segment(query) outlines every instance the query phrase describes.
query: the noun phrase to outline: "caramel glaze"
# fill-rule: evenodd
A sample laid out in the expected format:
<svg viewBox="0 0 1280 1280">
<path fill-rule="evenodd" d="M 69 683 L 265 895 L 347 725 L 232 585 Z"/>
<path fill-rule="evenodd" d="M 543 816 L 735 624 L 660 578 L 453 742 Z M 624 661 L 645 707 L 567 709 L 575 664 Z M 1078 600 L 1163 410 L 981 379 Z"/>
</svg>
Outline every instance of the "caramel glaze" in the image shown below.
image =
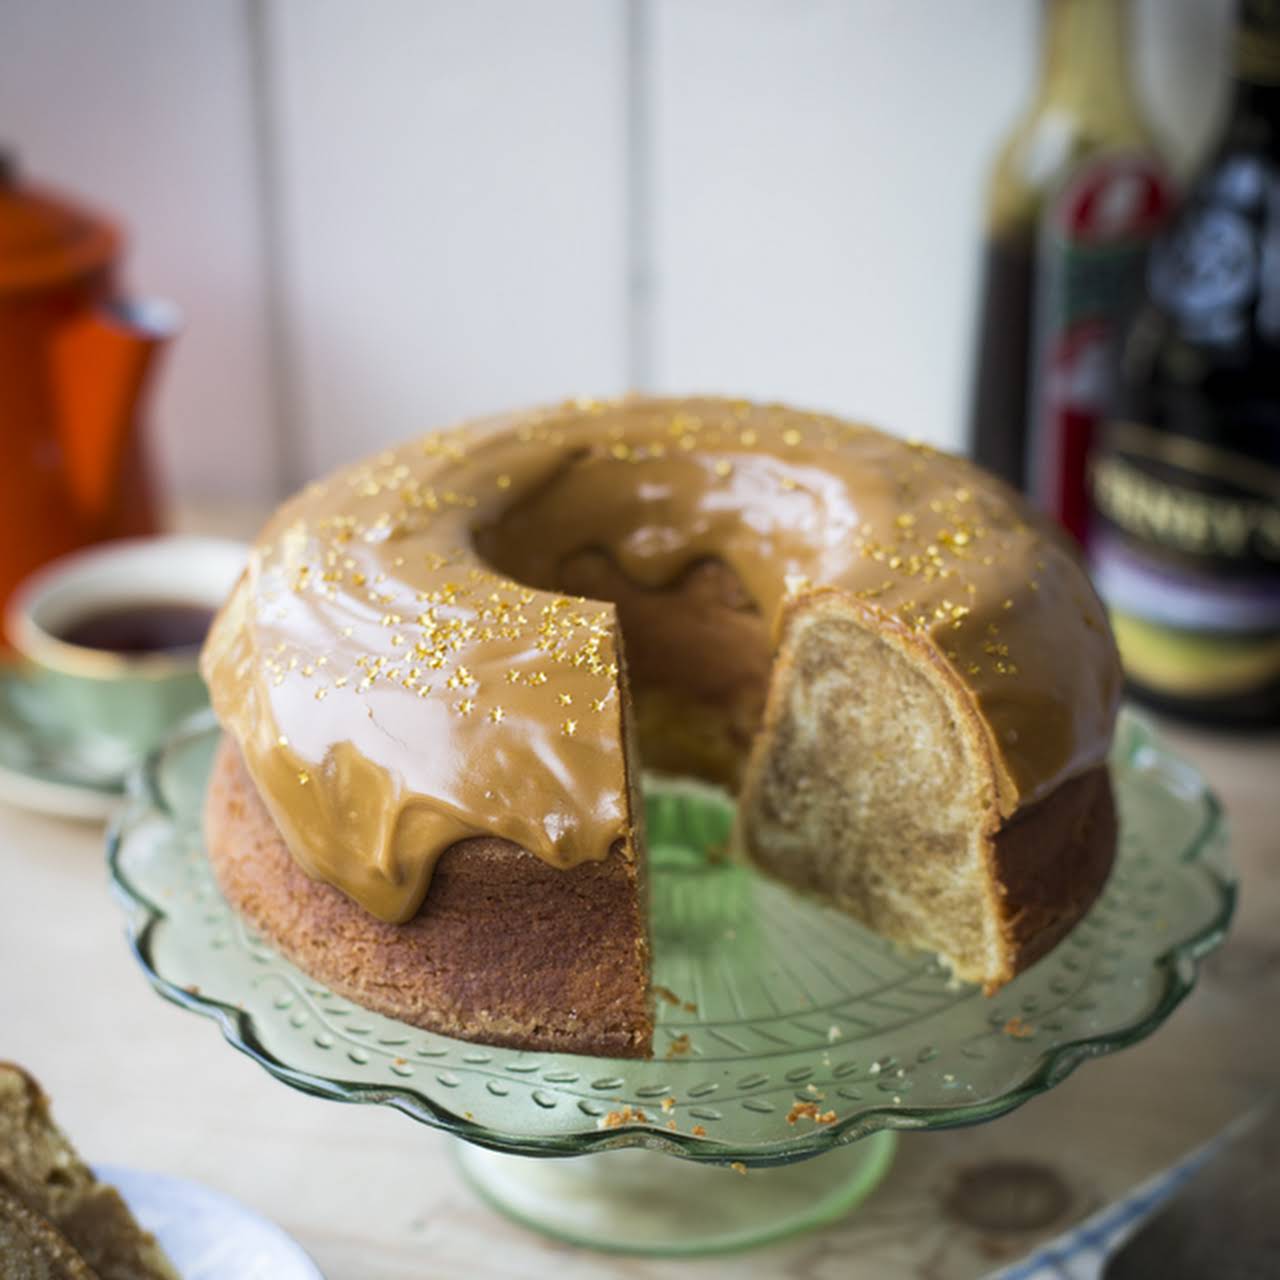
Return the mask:
<svg viewBox="0 0 1280 1280">
<path fill-rule="evenodd" d="M 638 586 L 625 576 L 602 550 L 583 550 L 564 559 L 553 581 L 536 584 L 614 603 L 625 644 L 633 723 L 643 768 L 680 776 L 694 776 L 739 792 L 750 749 L 761 724 L 774 657 L 768 626 L 729 567 L 719 562 L 705 561 L 692 565 L 676 582 L 655 590 Z M 477 543 L 483 554 L 492 553 L 497 568 L 512 569 L 503 523 L 478 533 Z"/>
<path fill-rule="evenodd" d="M 310 875 L 337 886 L 379 918 L 401 922 L 417 912 L 443 850 L 468 836 L 499 835 L 559 867 L 634 851 L 639 821 L 629 784 L 624 713 L 627 696 L 615 606 L 545 589 L 577 553 L 599 551 L 638 587 L 661 589 L 706 560 L 729 566 L 774 634 L 815 593 L 841 592 L 876 626 L 915 632 L 967 687 L 990 739 L 995 805 L 1005 818 L 1105 759 L 1120 693 L 1119 667 L 1102 608 L 1072 548 L 996 480 L 962 460 L 830 417 L 740 401 L 629 398 L 618 402 L 579 402 L 447 429 L 344 469 L 287 502 L 263 530 L 241 580 L 215 622 L 201 660 L 218 718 L 239 743 L 256 786 L 294 857 Z"/>
</svg>

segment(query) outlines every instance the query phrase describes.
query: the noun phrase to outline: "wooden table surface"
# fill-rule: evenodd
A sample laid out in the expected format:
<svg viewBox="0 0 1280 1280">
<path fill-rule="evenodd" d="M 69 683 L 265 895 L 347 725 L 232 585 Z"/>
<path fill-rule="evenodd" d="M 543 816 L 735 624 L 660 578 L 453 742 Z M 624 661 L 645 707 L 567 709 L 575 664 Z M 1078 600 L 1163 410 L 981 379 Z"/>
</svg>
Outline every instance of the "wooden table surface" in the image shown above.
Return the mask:
<svg viewBox="0 0 1280 1280">
<path fill-rule="evenodd" d="M 179 1175 L 231 1194 L 279 1223 L 309 1251 L 329 1280 L 405 1280 L 409 1277 L 653 1277 L 716 1272 L 723 1263 L 613 1259 L 541 1239 L 487 1209 L 459 1178 L 448 1138 L 384 1108 L 340 1106 L 298 1094 L 225 1045 L 215 1025 L 170 1005 L 152 993 L 124 943 L 121 912 L 107 894 L 101 829 L 0 807 L 0 1055 L 27 1065 L 51 1092 L 59 1120 L 88 1158 Z M 865 1204 L 836 1227 L 733 1258 L 734 1276 L 951 1280 L 984 1275 L 1174 1161 L 1276 1088 L 1280 1071 L 1280 737 L 1235 738 L 1165 726 L 1166 739 L 1204 772 L 1225 803 L 1243 887 L 1235 928 L 1192 996 L 1157 1034 L 1130 1050 L 1084 1065 L 1061 1086 L 993 1124 L 945 1133 L 905 1135 L 888 1178 Z M 1017 1177 L 1021 1193 L 985 1209 L 1010 1226 L 974 1226 L 958 1215 L 959 1191 L 989 1186 L 991 1173 L 1010 1160 L 1037 1166 Z"/>
</svg>

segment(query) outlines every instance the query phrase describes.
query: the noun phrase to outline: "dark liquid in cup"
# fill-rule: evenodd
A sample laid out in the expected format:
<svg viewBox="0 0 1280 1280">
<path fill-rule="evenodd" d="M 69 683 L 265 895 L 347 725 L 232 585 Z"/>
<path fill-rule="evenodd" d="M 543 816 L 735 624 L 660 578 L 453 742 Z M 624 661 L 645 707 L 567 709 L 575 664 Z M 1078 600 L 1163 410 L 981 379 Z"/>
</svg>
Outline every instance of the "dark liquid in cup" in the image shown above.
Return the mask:
<svg viewBox="0 0 1280 1280">
<path fill-rule="evenodd" d="M 213 617 L 213 610 L 206 606 L 184 602 L 156 601 L 108 607 L 82 617 L 58 630 L 59 637 L 70 644 L 101 650 L 135 655 L 156 652 L 192 651 L 202 644 Z"/>
</svg>

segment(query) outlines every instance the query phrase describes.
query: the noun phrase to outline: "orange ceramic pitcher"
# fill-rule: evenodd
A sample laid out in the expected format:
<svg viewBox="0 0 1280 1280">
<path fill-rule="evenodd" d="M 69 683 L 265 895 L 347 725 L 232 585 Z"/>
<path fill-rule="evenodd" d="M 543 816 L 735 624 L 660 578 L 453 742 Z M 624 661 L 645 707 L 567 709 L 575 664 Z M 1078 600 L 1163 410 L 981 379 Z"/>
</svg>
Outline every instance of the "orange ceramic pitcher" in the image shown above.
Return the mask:
<svg viewBox="0 0 1280 1280">
<path fill-rule="evenodd" d="M 173 308 L 161 303 L 128 303 L 117 292 L 114 274 L 122 244 L 114 226 L 47 192 L 20 182 L 13 163 L 0 154 L 0 608 L 20 579 L 51 558 L 92 542 L 154 531 L 156 516 L 137 413 L 157 355 L 174 332 Z"/>
</svg>

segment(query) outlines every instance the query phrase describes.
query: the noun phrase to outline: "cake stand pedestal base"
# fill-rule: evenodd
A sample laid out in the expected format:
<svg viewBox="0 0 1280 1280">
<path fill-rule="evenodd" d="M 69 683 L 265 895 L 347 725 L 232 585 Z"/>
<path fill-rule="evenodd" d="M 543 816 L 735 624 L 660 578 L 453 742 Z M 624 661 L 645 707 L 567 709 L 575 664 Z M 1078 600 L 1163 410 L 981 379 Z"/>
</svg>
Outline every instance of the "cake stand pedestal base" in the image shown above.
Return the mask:
<svg viewBox="0 0 1280 1280">
<path fill-rule="evenodd" d="M 729 1167 L 674 1159 L 661 1151 L 628 1149 L 567 1158 L 539 1158 L 503 1154 L 459 1140 L 454 1154 L 466 1178 L 485 1200 L 511 1218 L 550 1237 L 599 1250 L 633 1254 L 683 1256 L 721 1252 L 759 1245 L 837 1220 L 865 1198 L 888 1171 L 896 1141 L 892 1132 L 881 1132 L 818 1157 L 784 1166 L 752 1168 L 742 1172 Z"/>
</svg>

